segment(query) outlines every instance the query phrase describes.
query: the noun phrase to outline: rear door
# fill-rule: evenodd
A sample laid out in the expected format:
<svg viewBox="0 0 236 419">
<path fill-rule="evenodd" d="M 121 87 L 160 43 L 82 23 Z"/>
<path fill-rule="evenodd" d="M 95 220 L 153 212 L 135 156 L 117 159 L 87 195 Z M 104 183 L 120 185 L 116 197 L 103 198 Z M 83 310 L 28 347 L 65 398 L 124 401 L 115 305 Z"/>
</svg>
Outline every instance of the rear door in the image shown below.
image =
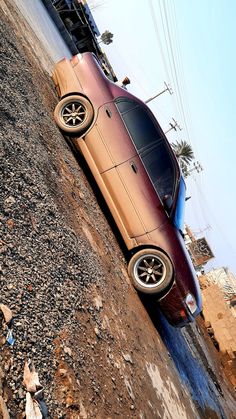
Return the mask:
<svg viewBox="0 0 236 419">
<path fill-rule="evenodd" d="M 130 237 L 138 237 L 157 228 L 167 219 L 161 203 L 139 156 L 137 154 L 135 157 L 106 172 L 102 175 L 117 206 Z"/>
</svg>

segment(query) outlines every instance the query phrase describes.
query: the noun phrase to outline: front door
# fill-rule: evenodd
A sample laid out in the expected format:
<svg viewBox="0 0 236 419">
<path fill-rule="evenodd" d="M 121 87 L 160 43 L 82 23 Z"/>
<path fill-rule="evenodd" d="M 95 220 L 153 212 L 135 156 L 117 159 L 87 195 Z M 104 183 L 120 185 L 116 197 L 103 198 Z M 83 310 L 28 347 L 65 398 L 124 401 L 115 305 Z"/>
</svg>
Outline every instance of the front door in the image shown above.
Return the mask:
<svg viewBox="0 0 236 419">
<path fill-rule="evenodd" d="M 99 108 L 97 119 L 95 124 L 85 137 L 85 142 L 97 166 L 100 173 L 102 173 L 120 164 L 136 154 L 136 151 L 125 126 L 114 102 L 108 102 Z"/>
</svg>

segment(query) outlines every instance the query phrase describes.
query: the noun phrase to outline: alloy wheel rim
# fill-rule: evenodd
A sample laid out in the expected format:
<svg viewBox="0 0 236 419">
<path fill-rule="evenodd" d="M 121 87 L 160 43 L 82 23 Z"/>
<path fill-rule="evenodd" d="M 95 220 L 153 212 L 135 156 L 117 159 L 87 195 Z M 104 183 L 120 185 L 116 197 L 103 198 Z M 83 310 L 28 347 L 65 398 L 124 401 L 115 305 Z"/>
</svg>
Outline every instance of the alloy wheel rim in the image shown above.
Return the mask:
<svg viewBox="0 0 236 419">
<path fill-rule="evenodd" d="M 147 254 L 147 255 L 140 257 L 136 262 L 134 266 L 134 275 L 137 282 L 143 287 L 149 288 L 153 288 L 161 284 L 164 280 L 166 276 L 166 268 L 164 262 L 160 258 L 153 254 Z"/>
<path fill-rule="evenodd" d="M 68 127 L 75 128 L 81 125 L 85 120 L 87 116 L 87 114 L 85 106 L 80 103 L 79 101 L 77 102 L 73 101 L 73 102 L 67 104 L 62 108 L 61 113 L 61 119 L 64 125 Z"/>
</svg>

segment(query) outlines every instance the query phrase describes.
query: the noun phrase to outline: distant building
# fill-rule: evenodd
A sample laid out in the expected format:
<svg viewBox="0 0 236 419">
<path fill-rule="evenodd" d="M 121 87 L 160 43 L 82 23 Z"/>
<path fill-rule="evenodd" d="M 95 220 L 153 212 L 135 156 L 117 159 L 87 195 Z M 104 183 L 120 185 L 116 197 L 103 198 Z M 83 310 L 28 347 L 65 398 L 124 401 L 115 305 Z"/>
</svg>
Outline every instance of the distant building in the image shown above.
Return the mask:
<svg viewBox="0 0 236 419">
<path fill-rule="evenodd" d="M 97 39 L 100 35 L 100 33 L 95 21 L 92 13 L 88 5 L 86 0 L 42 0 L 50 15 L 54 21 L 73 56 L 78 53 L 91 52 L 95 54 L 102 69 L 105 75 L 114 82 L 118 80 L 109 60 L 106 55 L 102 50 Z"/>
<path fill-rule="evenodd" d="M 82 3 L 85 9 L 85 11 L 88 17 L 92 27 L 93 31 L 94 32 L 96 36 L 100 36 L 100 32 L 95 21 L 92 13 L 88 5 L 86 0 L 77 0 L 77 3 Z"/>
<path fill-rule="evenodd" d="M 223 292 L 227 301 L 235 300 L 236 294 L 236 277 L 231 273 L 227 267 L 222 267 L 220 268 L 212 269 L 212 270 L 208 272 L 205 276 L 210 283 L 217 284 L 218 286 Z"/>
</svg>

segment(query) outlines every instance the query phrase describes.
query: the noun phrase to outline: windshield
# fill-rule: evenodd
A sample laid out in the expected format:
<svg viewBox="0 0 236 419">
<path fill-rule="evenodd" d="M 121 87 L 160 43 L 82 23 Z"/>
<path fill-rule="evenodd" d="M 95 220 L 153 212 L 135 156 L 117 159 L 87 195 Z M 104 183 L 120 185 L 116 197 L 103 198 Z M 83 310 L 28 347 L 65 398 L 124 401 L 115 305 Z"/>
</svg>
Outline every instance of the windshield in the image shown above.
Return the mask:
<svg viewBox="0 0 236 419">
<path fill-rule="evenodd" d="M 183 177 L 180 177 L 179 186 L 178 195 L 175 208 L 173 217 L 173 221 L 175 225 L 179 230 L 183 231 L 184 227 L 184 214 L 185 202 L 186 190 L 186 186 Z"/>
</svg>

